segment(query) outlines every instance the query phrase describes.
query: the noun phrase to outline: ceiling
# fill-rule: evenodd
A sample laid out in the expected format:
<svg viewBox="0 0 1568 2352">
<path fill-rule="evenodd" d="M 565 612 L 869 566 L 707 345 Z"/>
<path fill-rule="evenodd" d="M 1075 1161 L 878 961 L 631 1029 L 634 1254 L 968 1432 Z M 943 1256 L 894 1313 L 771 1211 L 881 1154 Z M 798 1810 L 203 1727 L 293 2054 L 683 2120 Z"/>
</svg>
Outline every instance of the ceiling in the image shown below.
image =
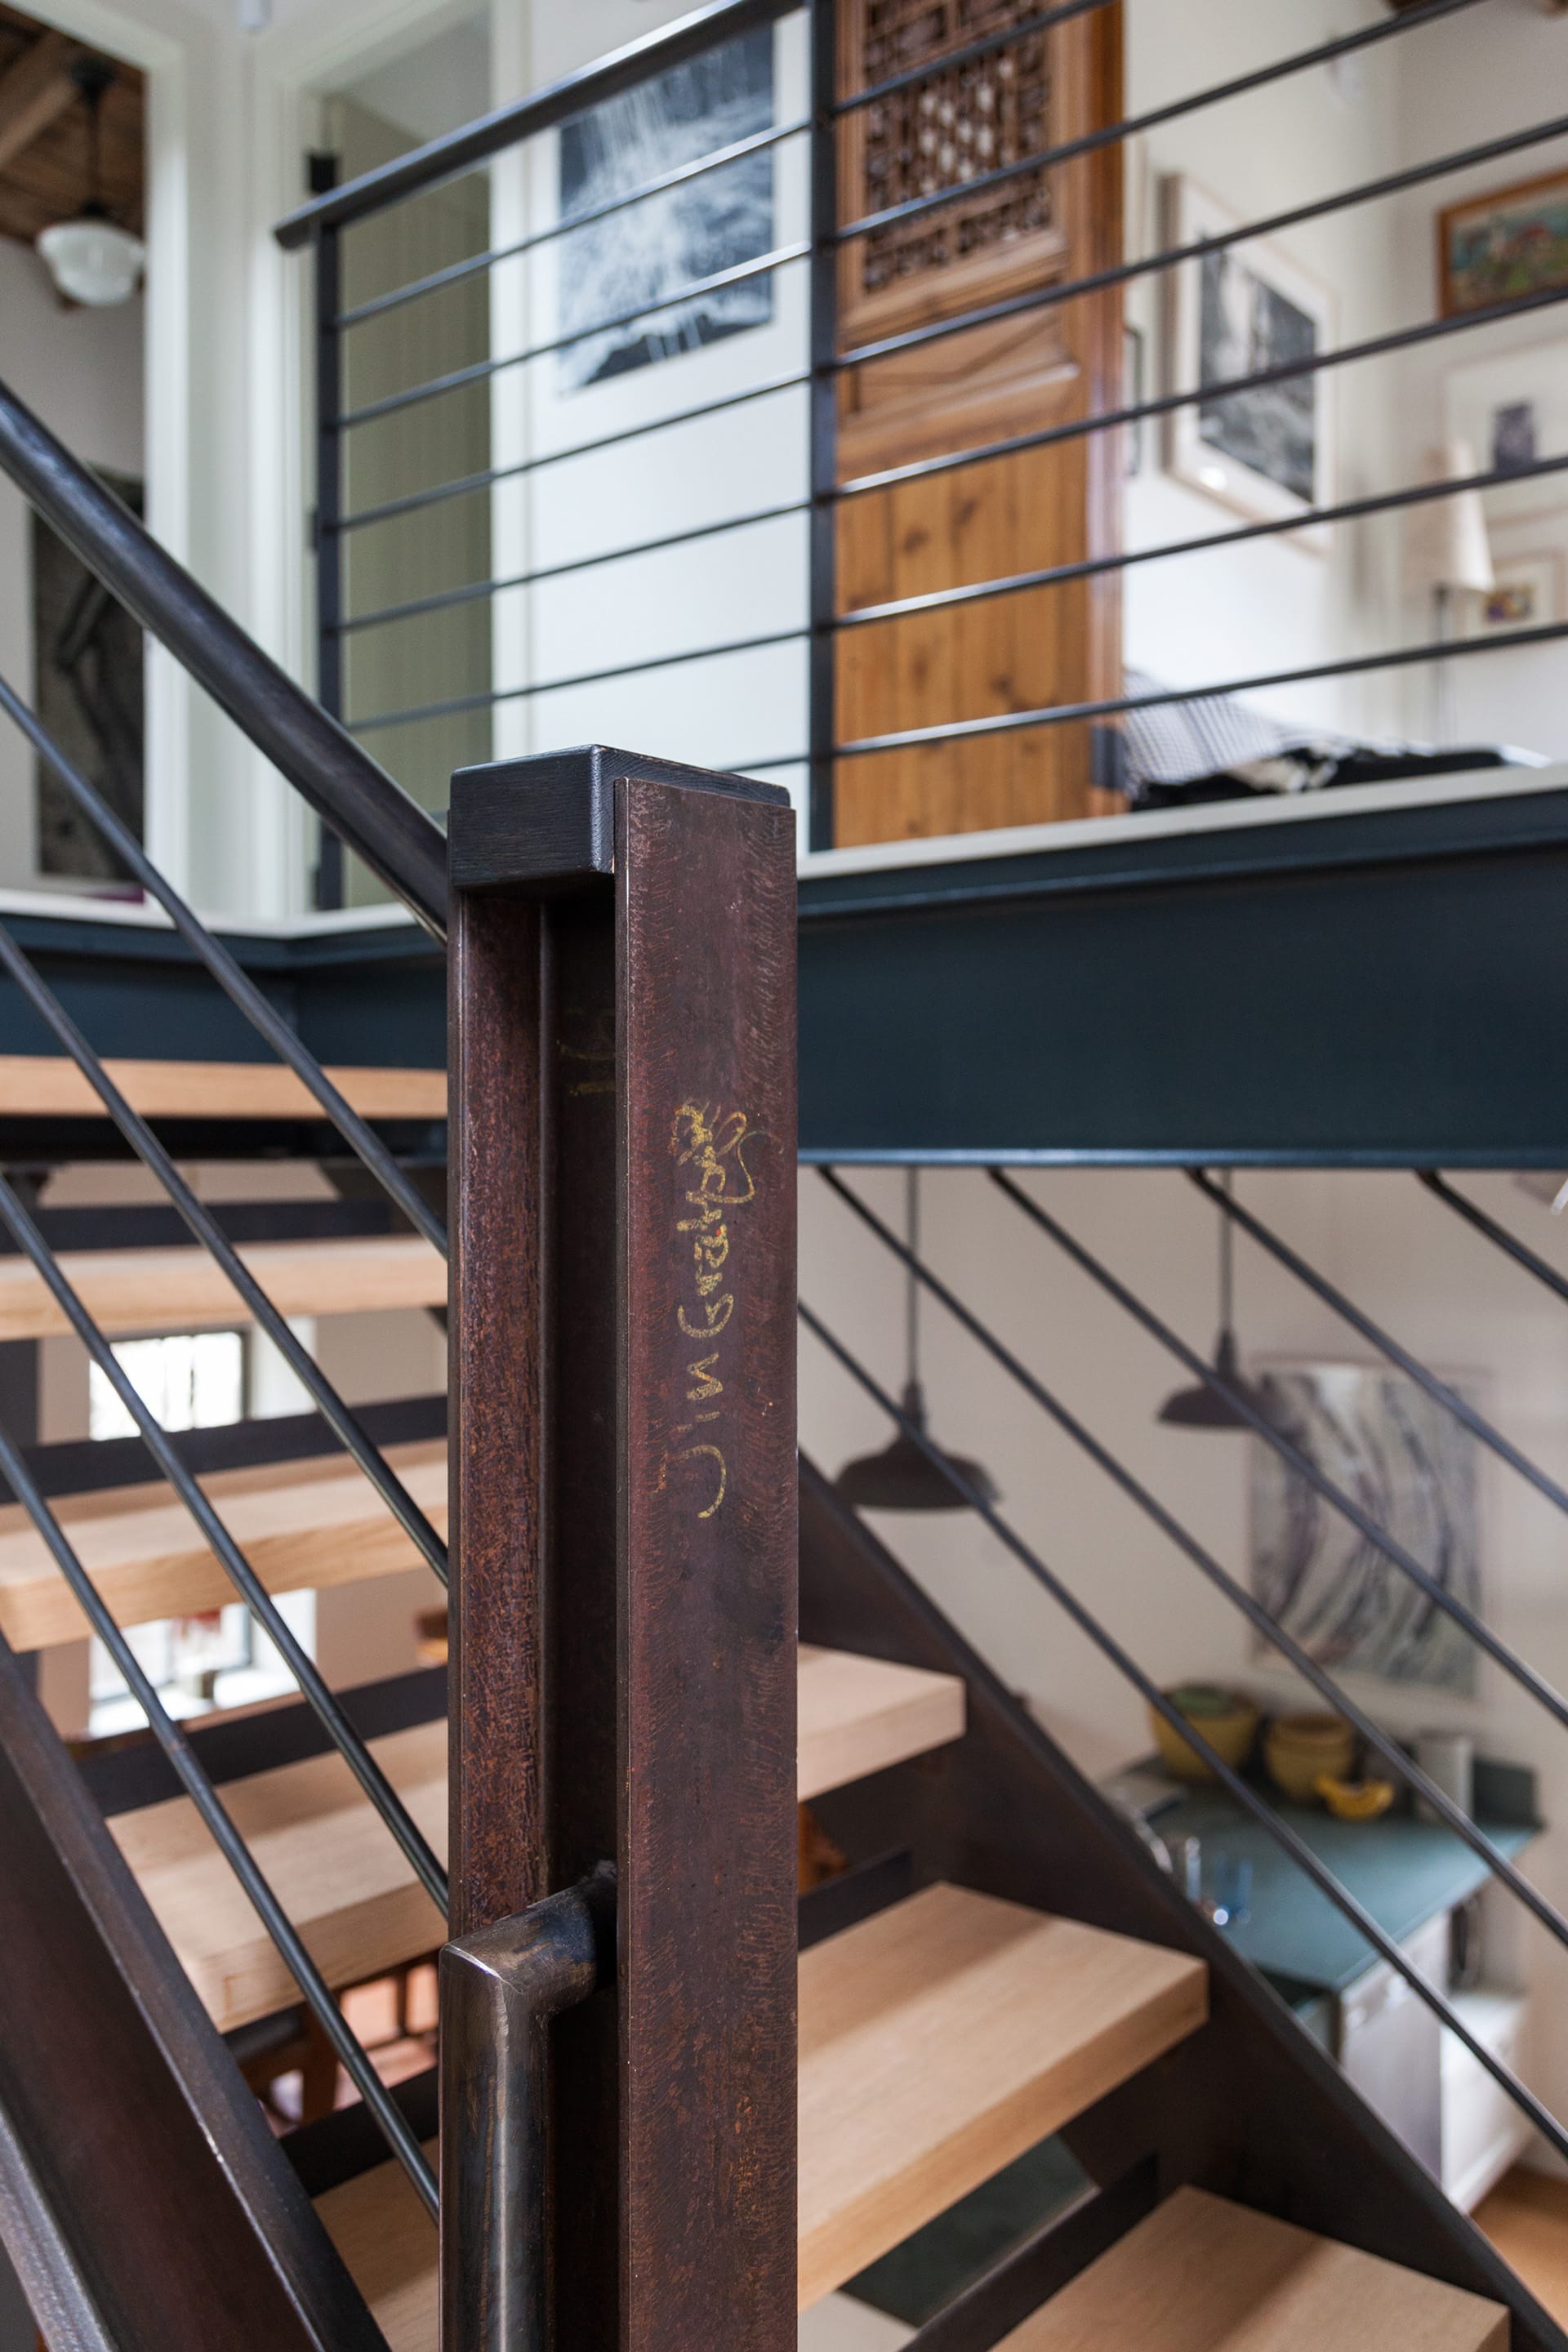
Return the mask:
<svg viewBox="0 0 1568 2352">
<path fill-rule="evenodd" d="M 31 245 L 41 228 L 79 214 L 92 194 L 87 112 L 69 74 L 73 63 L 93 53 L 68 37 L 45 27 L 0 0 L 0 235 Z M 116 78 L 102 101 L 101 139 L 104 201 L 116 222 L 140 234 L 144 223 L 143 76 L 133 68 L 115 61 Z"/>
</svg>

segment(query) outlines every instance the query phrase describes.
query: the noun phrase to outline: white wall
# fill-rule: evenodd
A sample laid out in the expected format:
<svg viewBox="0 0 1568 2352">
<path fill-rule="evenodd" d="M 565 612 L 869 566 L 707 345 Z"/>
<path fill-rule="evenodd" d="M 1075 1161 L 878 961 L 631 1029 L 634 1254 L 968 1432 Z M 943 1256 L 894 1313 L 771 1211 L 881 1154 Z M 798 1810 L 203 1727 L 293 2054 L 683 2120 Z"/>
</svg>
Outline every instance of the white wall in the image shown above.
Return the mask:
<svg viewBox="0 0 1568 2352">
<path fill-rule="evenodd" d="M 37 254 L 10 240 L 0 240 L 0 377 L 88 463 L 137 479 L 144 473 L 142 378 L 144 304 L 140 296 L 115 309 L 97 310 L 62 305 Z M 0 673 L 31 703 L 35 698 L 30 509 L 8 478 L 0 475 Z M 37 881 L 36 772 L 35 755 L 9 720 L 0 720 L 0 885 L 25 887 Z"/>
<path fill-rule="evenodd" d="M 1131 569 L 1124 577 L 1127 659 L 1168 683 L 1194 684 L 1300 667 L 1394 641 L 1398 616 L 1386 527 L 1337 525 L 1328 553 L 1315 553 L 1291 537 Z M 1128 253 L 1163 249 L 1160 189 L 1168 174 L 1185 173 L 1243 220 L 1262 219 L 1386 171 L 1397 140 L 1399 55 L 1410 43 L 1398 39 L 1363 52 L 1352 71 L 1320 67 L 1159 128 L 1128 145 Z M 1130 0 L 1127 15 L 1128 111 L 1137 114 L 1384 16 L 1384 0 L 1265 0 L 1239 11 L 1226 0 Z M 1281 234 L 1279 254 L 1330 289 L 1339 310 L 1333 341 L 1355 341 L 1388 325 L 1405 307 L 1387 207 L 1343 213 Z M 1349 499 L 1385 483 L 1395 447 L 1385 370 L 1366 365 L 1320 378 L 1321 396 L 1336 404 L 1338 496 Z M 1132 548 L 1222 531 L 1245 519 L 1162 471 L 1162 428 L 1146 425 L 1143 468 L 1128 487 L 1125 541 Z M 1331 727 L 1390 731 L 1398 695 L 1377 677 L 1268 691 L 1255 698 L 1264 708 Z M 1151 397 L 1167 388 L 1161 281 L 1146 279 L 1129 288 L 1127 318 L 1144 331 Z"/>
<path fill-rule="evenodd" d="M 1400 125 L 1402 159 L 1410 164 L 1486 142 L 1563 113 L 1562 93 L 1568 85 L 1568 18 L 1543 15 L 1532 0 L 1489 0 L 1401 41 Z M 1560 760 L 1568 754 L 1568 701 L 1563 693 L 1563 648 L 1550 644 L 1536 651 L 1479 654 L 1455 666 L 1452 723 L 1454 740 L 1512 742 Z M 1423 456 L 1445 437 L 1445 386 L 1455 372 L 1515 351 L 1543 351 L 1568 408 L 1568 308 L 1548 306 L 1538 313 L 1463 332 L 1407 354 L 1401 366 L 1398 405 L 1403 478 L 1418 479 Z M 1396 206 L 1400 278 L 1415 315 L 1429 314 L 1436 302 L 1435 219 L 1444 205 L 1564 168 L 1568 140 L 1541 143 L 1414 191 Z M 1568 566 L 1568 479 L 1566 476 L 1487 495 L 1489 516 L 1495 524 L 1522 513 L 1531 516 L 1528 542 L 1558 548 Z M 1430 724 L 1429 677 L 1412 676 L 1412 724 L 1421 732 Z M 1405 623 L 1411 642 L 1431 637 L 1431 609 L 1417 598 L 1409 603 Z M 1541 456 L 1568 454 L 1568 438 L 1560 418 L 1555 433 L 1542 440 Z M 1475 453 L 1484 467 L 1490 455 L 1484 446 Z"/>
<path fill-rule="evenodd" d="M 1428 1365 L 1483 1375 L 1482 1409 L 1557 1479 L 1568 1482 L 1568 1311 L 1403 1174 L 1242 1172 L 1237 1195 Z M 1157 1407 L 1187 1376 L 976 1172 L 934 1171 L 923 1179 L 922 1225 L 926 1258 L 996 1333 L 1105 1440 L 1241 1581 L 1247 1576 L 1247 1438 L 1160 1426 Z M 1244 1684 L 1275 1707 L 1302 1701 L 1291 1675 L 1258 1665 L 1237 1612 L 933 1303 L 923 1308 L 926 1382 L 938 1441 L 984 1461 L 1004 1489 L 1003 1513 L 1163 1686 L 1198 1676 Z M 1098 1776 L 1150 1751 L 1142 1704 L 976 1518 L 946 1515 L 882 1517 L 878 1530 L 1085 1769 Z M 1215 1213 L 1177 1172 L 1070 1171 L 1021 1180 L 1195 1349 L 1212 1349 L 1215 1318 Z M 1568 1521 L 1492 1456 L 1481 1457 L 1483 1617 L 1559 1690 L 1568 1688 Z M 1481 1752 L 1535 1767 L 1548 1832 L 1526 1856 L 1528 1874 L 1559 1905 L 1568 1902 L 1568 1738 L 1483 1659 L 1474 1704 L 1355 1676 L 1350 1692 L 1396 1734 L 1446 1724 L 1472 1730 Z M 896 1267 L 813 1173 L 802 1171 L 802 1293 L 890 1388 L 901 1381 L 901 1303 Z M 1369 1361 L 1368 1349 L 1251 1244 L 1239 1244 L 1237 1321 L 1245 1355 Z M 1568 2116 L 1568 1961 L 1494 1893 L 1496 1973 L 1522 1969 L 1536 1996 L 1527 2077 L 1561 2116 Z M 802 1447 L 827 1473 L 888 1440 L 887 1421 L 809 1338 L 802 1341 Z M 1461 1180 L 1473 1197 L 1568 1275 L 1568 1230 L 1502 1175 Z M 901 1178 L 876 1171 L 850 1177 L 891 1223 L 900 1224 Z"/>
</svg>

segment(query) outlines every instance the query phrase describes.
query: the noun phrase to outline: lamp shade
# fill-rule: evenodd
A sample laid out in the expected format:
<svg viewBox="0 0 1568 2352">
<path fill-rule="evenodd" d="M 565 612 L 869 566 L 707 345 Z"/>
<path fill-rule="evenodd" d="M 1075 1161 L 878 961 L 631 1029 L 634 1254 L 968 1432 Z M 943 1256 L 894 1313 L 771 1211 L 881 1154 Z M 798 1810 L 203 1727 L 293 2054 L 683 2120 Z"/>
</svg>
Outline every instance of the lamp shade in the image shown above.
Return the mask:
<svg viewBox="0 0 1568 2352">
<path fill-rule="evenodd" d="M 88 307 L 111 307 L 126 301 L 136 290 L 146 256 L 142 241 L 107 218 L 89 211 L 76 219 L 45 227 L 37 239 L 37 249 L 61 294 Z"/>
<path fill-rule="evenodd" d="M 911 1434 L 900 1429 L 888 1446 L 878 1454 L 859 1457 L 844 1465 L 834 1484 L 840 1496 L 857 1508 L 912 1511 L 957 1511 L 970 1507 L 969 1497 L 959 1490 Z M 975 1496 L 988 1506 L 999 1500 L 998 1489 L 987 1471 L 977 1462 L 943 1452 L 942 1456 Z M 904 1416 L 923 1436 L 928 1426 L 924 1394 L 917 1380 L 907 1384 L 900 1402 Z"/>
<path fill-rule="evenodd" d="M 1406 571 L 1411 588 L 1428 593 L 1438 591 L 1489 593 L 1496 583 L 1482 499 L 1479 490 L 1468 488 L 1410 509 L 1405 542 Z M 1468 442 L 1455 440 L 1427 453 L 1422 467 L 1422 478 L 1428 482 L 1465 479 L 1479 471 L 1474 451 Z"/>
</svg>

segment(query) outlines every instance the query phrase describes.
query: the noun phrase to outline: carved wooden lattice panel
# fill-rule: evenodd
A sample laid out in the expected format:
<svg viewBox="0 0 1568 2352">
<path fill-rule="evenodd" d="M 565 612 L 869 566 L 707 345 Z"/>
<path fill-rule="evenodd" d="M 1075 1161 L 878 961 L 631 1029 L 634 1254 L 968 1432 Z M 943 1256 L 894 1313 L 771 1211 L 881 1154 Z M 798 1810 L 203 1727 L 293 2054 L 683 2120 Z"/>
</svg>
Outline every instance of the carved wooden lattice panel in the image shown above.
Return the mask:
<svg viewBox="0 0 1568 2352">
<path fill-rule="evenodd" d="M 931 62 L 931 72 L 865 110 L 863 164 L 865 210 L 871 213 L 967 183 L 1044 150 L 1048 142 L 1051 92 L 1046 35 L 1038 32 L 1009 39 L 1015 26 L 1031 12 L 1030 0 L 867 0 L 860 63 L 866 86 Z M 929 214 L 875 232 L 861 240 L 861 289 L 868 296 L 980 255 L 1053 226 L 1053 194 L 1047 172 L 1026 173 Z M 998 47 L 968 63 L 943 66 L 942 57 L 994 33 Z"/>
</svg>

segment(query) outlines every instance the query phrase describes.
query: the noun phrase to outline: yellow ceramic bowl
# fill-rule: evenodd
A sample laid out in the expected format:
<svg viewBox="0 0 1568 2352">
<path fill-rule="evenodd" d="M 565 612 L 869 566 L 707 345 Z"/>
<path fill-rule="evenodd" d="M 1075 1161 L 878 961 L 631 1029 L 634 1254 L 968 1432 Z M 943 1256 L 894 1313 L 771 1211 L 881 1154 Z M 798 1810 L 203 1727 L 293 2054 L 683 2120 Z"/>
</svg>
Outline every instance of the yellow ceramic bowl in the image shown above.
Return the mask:
<svg viewBox="0 0 1568 2352">
<path fill-rule="evenodd" d="M 1391 1806 L 1395 1793 L 1394 1785 L 1384 1780 L 1370 1780 L 1354 1785 L 1324 1773 L 1320 1775 L 1315 1784 L 1316 1790 L 1334 1817 L 1348 1822 L 1372 1821 L 1381 1817 Z"/>
<path fill-rule="evenodd" d="M 1241 1695 L 1201 1685 L 1181 1685 L 1165 1694 L 1226 1764 L 1238 1769 L 1247 1757 L 1256 1737 L 1259 1717 L 1258 1707 Z M 1149 1719 L 1162 1762 L 1173 1776 L 1192 1780 L 1212 1780 L 1214 1773 L 1200 1754 L 1152 1707 Z"/>
<path fill-rule="evenodd" d="M 1321 1776 L 1346 1780 L 1354 1757 L 1355 1735 L 1352 1727 L 1338 1717 L 1323 1714 L 1282 1717 L 1270 1725 L 1265 1736 L 1264 1757 L 1270 1777 L 1283 1794 L 1298 1803 L 1310 1803 L 1317 1794 L 1317 1782 Z"/>
</svg>

